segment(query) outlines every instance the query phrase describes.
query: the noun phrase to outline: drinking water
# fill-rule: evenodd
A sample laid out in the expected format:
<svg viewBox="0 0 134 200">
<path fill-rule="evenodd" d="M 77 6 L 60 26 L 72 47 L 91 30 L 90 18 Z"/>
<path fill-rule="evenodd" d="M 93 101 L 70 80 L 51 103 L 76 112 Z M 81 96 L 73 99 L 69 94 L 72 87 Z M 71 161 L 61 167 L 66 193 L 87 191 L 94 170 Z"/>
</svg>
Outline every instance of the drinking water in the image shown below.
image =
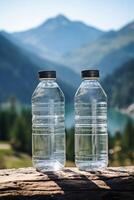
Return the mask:
<svg viewBox="0 0 134 200">
<path fill-rule="evenodd" d="M 56 72 L 54 71 L 42 71 L 40 72 L 39 73 L 40 82 L 39 84 L 35 90 L 32 96 L 32 158 L 34 167 L 38 170 L 43 172 L 46 171 L 54 171 L 59 170 L 63 168 L 65 163 L 65 134 L 64 115 L 64 111 L 65 107 L 64 102 L 64 95 L 63 93 L 56 82 Z"/>
<path fill-rule="evenodd" d="M 98 83 L 99 71 L 97 70 L 86 70 L 82 71 L 82 76 L 83 80 L 75 95 L 75 161 L 76 165 L 79 169 L 86 170 L 95 170 L 106 167 L 108 163 L 108 146 L 107 123 L 107 98 L 105 93 L 99 82 Z"/>
</svg>

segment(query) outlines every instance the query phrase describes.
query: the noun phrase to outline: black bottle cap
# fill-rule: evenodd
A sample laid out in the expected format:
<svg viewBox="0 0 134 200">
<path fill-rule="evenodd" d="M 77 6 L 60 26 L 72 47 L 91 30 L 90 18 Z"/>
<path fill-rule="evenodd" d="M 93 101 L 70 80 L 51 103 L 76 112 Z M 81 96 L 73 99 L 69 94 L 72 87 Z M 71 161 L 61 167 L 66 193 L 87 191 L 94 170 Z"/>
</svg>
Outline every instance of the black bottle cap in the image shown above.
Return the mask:
<svg viewBox="0 0 134 200">
<path fill-rule="evenodd" d="M 53 78 L 51 79 L 56 78 L 56 71 L 39 71 L 38 74 L 39 74 L 39 78 L 47 78 L 45 79 L 49 78 L 51 78 L 49 79 Z"/>
<path fill-rule="evenodd" d="M 95 78 L 99 78 L 99 70 L 84 70 L 80 72 L 82 73 L 81 74 L 82 78 L 90 78 L 94 77 Z"/>
</svg>

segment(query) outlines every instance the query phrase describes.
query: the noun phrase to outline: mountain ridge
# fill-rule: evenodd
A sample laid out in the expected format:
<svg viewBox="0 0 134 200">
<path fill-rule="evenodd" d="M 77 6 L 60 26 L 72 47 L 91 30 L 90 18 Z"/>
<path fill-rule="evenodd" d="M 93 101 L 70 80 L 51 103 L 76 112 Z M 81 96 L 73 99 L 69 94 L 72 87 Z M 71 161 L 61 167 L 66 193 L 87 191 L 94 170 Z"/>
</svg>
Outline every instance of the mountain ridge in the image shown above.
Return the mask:
<svg viewBox="0 0 134 200">
<path fill-rule="evenodd" d="M 24 44 L 28 46 L 30 50 L 34 51 L 36 53 L 38 52 L 42 57 L 51 59 L 52 60 L 58 60 L 57 57 L 59 57 L 63 54 L 68 52 L 71 50 L 75 49 L 88 42 L 91 42 L 95 40 L 101 35 L 104 33 L 104 32 L 96 28 L 89 26 L 82 22 L 78 21 L 73 21 L 62 15 L 58 15 L 58 16 L 49 19 L 37 27 L 26 31 L 15 33 L 13 33 L 13 36 L 18 39 Z"/>
<path fill-rule="evenodd" d="M 64 77 L 58 76 L 58 81 L 65 94 L 68 103 L 69 102 L 70 102 L 71 97 L 71 93 L 75 93 L 75 89 L 72 84 L 68 84 L 66 80 L 67 80 L 68 76 L 73 76 L 77 80 L 76 74 L 71 70 L 64 67 L 65 71 L 64 73 L 62 72 L 62 67 L 64 66 L 59 66 L 54 63 L 52 63 L 49 61 L 42 60 L 37 60 L 35 55 L 30 55 L 25 52 L 19 47 L 14 44 L 9 40 L 6 38 L 1 34 L 0 35 L 0 91 L 1 93 L 0 102 L 4 102 L 12 96 L 16 96 L 19 101 L 24 104 L 30 104 L 31 100 L 31 96 L 38 82 L 37 77 L 37 73 L 40 69 L 44 70 L 53 69 L 57 68 L 58 74 L 62 74 L 63 76 Z M 67 74 L 66 78 L 65 78 L 64 74 L 65 72 Z M 36 61 L 35 63 L 34 59 L 31 57 L 35 57 Z M 39 63 L 41 64 L 42 62 L 42 68 L 40 67 Z"/>
<path fill-rule="evenodd" d="M 109 106 L 115 107 L 120 109 L 124 108 L 125 110 L 129 106 L 134 103 L 134 77 L 133 79 L 134 71 L 134 59 L 131 59 L 131 60 L 118 67 L 114 72 L 106 77 L 102 82 L 102 84 L 106 92 L 107 93 Z"/>
<path fill-rule="evenodd" d="M 104 72 L 103 74 L 104 76 L 113 71 L 117 67 L 130 59 L 134 57 L 134 50 L 132 53 L 130 49 L 126 48 L 127 50 L 125 55 L 121 56 L 121 53 L 125 47 L 128 47 L 129 44 L 134 42 L 134 29 L 127 29 L 128 24 L 117 31 L 111 31 L 107 33 L 104 34 L 100 37 L 94 42 L 86 45 L 76 50 L 71 52 L 68 54 L 63 56 L 61 60 L 61 63 L 65 63 L 69 66 L 74 66 L 75 71 L 77 72 L 81 70 L 83 66 L 86 68 L 88 68 L 96 66 L 100 66 L 100 68 Z M 107 58 L 109 57 L 112 61 L 112 57 L 109 56 L 114 54 L 113 53 L 118 51 L 119 56 L 116 55 L 116 63 L 113 65 L 109 63 L 109 65 L 105 65 L 110 61 Z M 107 63 L 103 66 L 100 65 L 102 65 L 102 63 Z M 106 70 L 107 68 L 107 73 L 105 73 L 105 68 Z M 109 73 L 108 71 L 109 68 Z M 130 56 L 131 53 L 131 57 Z"/>
</svg>

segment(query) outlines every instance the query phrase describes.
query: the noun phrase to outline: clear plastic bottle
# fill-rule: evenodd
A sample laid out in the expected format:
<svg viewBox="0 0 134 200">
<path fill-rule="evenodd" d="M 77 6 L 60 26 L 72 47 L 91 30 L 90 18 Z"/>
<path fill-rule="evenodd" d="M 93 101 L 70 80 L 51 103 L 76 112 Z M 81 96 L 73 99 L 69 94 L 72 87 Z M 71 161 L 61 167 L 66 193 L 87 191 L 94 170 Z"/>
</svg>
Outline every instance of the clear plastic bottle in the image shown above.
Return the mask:
<svg viewBox="0 0 134 200">
<path fill-rule="evenodd" d="M 54 71 L 41 71 L 40 73 L 39 71 L 39 76 L 40 82 L 36 88 L 32 96 L 32 154 L 33 166 L 38 170 L 43 172 L 48 171 L 54 171 L 59 170 L 63 168 L 65 163 L 65 134 L 64 111 L 65 107 L 64 102 L 64 95 L 63 93 L 56 82 L 56 72 Z"/>
<path fill-rule="evenodd" d="M 99 75 L 99 71 L 97 70 L 85 70 L 83 71 L 82 72 L 82 76 L 83 80 L 75 95 L 75 162 L 77 167 L 82 170 L 97 170 L 101 168 L 105 168 L 107 166 L 108 162 L 108 146 L 107 123 L 107 97 L 103 89 L 98 81 Z"/>
</svg>

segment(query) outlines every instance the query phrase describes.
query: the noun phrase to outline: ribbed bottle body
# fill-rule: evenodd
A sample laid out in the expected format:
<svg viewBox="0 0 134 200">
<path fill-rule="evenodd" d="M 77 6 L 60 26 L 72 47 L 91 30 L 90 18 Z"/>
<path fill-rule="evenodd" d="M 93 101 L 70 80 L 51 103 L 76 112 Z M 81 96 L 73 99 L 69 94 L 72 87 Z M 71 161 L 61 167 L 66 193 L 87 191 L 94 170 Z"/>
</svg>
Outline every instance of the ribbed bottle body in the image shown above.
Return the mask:
<svg viewBox="0 0 134 200">
<path fill-rule="evenodd" d="M 35 90 L 32 97 L 32 156 L 33 164 L 37 170 L 42 171 L 52 171 L 59 170 L 64 167 L 65 161 L 65 124 L 64 120 L 65 112 L 65 106 L 64 95 L 57 83 L 53 80 L 44 80 L 39 83 L 39 84 Z"/>
<path fill-rule="evenodd" d="M 75 98 L 75 162 L 77 167 L 83 170 L 95 170 L 97 169 L 106 167 L 108 163 L 108 146 L 107 123 L 107 98 L 105 93 L 100 84 L 97 80 L 84 80 L 81 84 L 76 93 Z"/>
</svg>

